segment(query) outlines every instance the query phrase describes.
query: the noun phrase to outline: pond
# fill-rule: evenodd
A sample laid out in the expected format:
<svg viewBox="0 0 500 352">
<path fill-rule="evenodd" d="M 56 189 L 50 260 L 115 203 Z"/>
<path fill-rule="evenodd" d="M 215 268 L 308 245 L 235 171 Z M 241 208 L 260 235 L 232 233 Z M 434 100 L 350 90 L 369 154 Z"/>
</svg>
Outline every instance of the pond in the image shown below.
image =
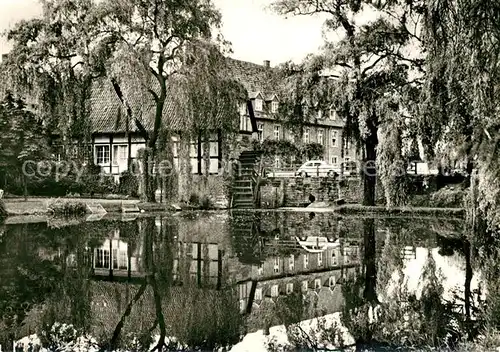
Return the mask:
<svg viewBox="0 0 500 352">
<path fill-rule="evenodd" d="M 455 219 L 340 217 L 331 213 L 317 213 L 272 211 L 271 212 L 193 212 L 134 218 L 111 216 L 94 222 L 92 218 L 77 220 L 51 220 L 45 223 L 3 225 L 0 234 L 0 343 L 6 351 L 21 337 L 37 334 L 45 346 L 52 347 L 84 335 L 92 337 L 101 350 L 111 349 L 147 350 L 161 341 L 171 348 L 183 347 L 210 350 L 223 346 L 237 348 L 258 330 L 263 335 L 284 324 L 288 340 L 296 347 L 318 347 L 327 340 L 332 345 L 348 345 L 337 327 L 324 327 L 321 338 L 316 338 L 317 331 L 301 337 L 293 329 L 301 328 L 299 322 L 314 318 L 336 316 L 350 336 L 360 343 L 374 340 L 391 344 L 391 339 L 415 342 L 412 330 L 429 339 L 426 343 L 440 342 L 468 332 L 475 323 L 476 312 L 484 295 L 480 272 L 472 270 L 470 244 L 462 239 L 462 221 Z M 387 333 L 395 326 L 406 326 L 401 331 Z M 266 349 L 276 349 L 272 342 Z"/>
</svg>

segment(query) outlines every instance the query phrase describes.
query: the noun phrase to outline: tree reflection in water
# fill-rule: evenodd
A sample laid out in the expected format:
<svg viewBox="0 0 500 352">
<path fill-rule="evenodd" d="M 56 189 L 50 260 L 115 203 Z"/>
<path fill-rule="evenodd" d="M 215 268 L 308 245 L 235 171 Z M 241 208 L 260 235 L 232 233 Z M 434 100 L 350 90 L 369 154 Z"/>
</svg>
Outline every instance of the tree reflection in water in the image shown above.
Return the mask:
<svg viewBox="0 0 500 352">
<path fill-rule="evenodd" d="M 35 332 L 48 331 L 56 322 L 71 324 L 79 333 L 94 336 L 103 350 L 126 348 L 130 350 L 193 348 L 209 350 L 238 343 L 244 326 L 251 330 L 284 323 L 287 327 L 290 342 L 300 348 L 319 348 L 322 340 L 302 329 L 298 322 L 320 316 L 318 327 L 324 339 L 342 346 L 340 327 L 326 324 L 324 314 L 341 311 L 342 322 L 360 345 L 441 346 L 454 343 L 461 334 L 467 332 L 470 338 L 476 335 L 479 327 L 476 317 L 487 311 L 478 304 L 472 285 L 475 263 L 471 257 L 475 251 L 468 241 L 437 236 L 436 232 L 456 231 L 455 225 L 429 224 L 429 220 L 398 221 L 393 219 L 336 218 L 330 214 L 282 213 L 235 214 L 211 227 L 210 218 L 195 214 L 190 219 L 181 217 L 141 218 L 136 221 L 107 221 L 92 222 L 5 226 L 0 244 L 0 339 L 2 344 Z M 433 255 L 427 255 L 422 275 L 419 279 L 419 293 L 415 294 L 406 285 L 404 249 L 411 246 L 410 254 L 416 256 L 415 247 L 432 250 L 438 242 L 440 256 L 454 256 L 465 263 L 464 284 L 451 302 L 445 302 L 443 282 Z M 296 236 L 316 238 L 321 235 L 332 243 L 340 238 L 340 247 L 334 256 L 312 253 L 305 268 L 306 249 L 297 244 Z M 250 298 L 247 306 L 241 306 L 241 293 L 232 285 L 240 280 L 251 283 Z M 252 308 L 256 299 L 255 282 L 265 289 L 266 282 L 278 287 L 277 294 L 260 291 L 259 306 Z M 344 262 L 346 254 L 359 245 L 360 261 Z M 57 345 L 50 335 L 40 334 L 46 346 Z M 494 303 L 488 311 L 492 318 L 496 310 Z M 487 277 L 492 278 L 500 271 L 490 270 Z M 463 311 L 458 311 L 458 304 L 463 305 Z"/>
</svg>

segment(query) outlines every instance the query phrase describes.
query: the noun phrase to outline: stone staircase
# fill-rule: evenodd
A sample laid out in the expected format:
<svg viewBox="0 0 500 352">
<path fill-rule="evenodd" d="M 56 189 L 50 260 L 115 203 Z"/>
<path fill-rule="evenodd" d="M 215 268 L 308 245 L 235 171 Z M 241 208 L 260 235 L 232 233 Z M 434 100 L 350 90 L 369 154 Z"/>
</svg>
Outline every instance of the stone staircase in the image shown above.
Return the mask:
<svg viewBox="0 0 500 352">
<path fill-rule="evenodd" d="M 258 183 L 260 171 L 260 163 L 261 153 L 254 151 L 244 151 L 240 154 L 238 166 L 236 170 L 236 175 L 232 191 L 232 208 L 239 209 L 255 208 L 257 205 L 257 201 Z"/>
</svg>

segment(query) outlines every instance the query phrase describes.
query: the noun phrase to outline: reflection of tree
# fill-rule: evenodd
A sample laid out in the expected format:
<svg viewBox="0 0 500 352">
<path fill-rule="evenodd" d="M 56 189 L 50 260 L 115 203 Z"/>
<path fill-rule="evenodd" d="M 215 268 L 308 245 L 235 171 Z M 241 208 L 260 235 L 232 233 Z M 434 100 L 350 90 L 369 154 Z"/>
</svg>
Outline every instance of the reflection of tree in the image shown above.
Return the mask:
<svg viewBox="0 0 500 352">
<path fill-rule="evenodd" d="M 375 219 L 371 218 L 363 219 L 363 227 L 364 249 L 363 263 L 365 282 L 364 292 L 363 295 L 367 303 L 377 303 L 378 301 L 376 289 L 377 276 L 376 257 Z"/>
</svg>

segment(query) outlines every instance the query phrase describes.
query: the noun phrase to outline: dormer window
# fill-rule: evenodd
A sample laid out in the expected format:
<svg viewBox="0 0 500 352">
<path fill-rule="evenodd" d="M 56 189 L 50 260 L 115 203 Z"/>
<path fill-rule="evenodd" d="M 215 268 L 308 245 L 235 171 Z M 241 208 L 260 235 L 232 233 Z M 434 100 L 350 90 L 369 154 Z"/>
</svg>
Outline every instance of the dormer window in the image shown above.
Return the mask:
<svg viewBox="0 0 500 352">
<path fill-rule="evenodd" d="M 256 100 L 255 98 L 255 110 L 258 111 L 262 111 L 263 109 L 263 103 L 262 99 L 257 98 Z"/>
<path fill-rule="evenodd" d="M 337 118 L 337 113 L 334 108 L 331 108 L 330 111 L 330 119 L 332 120 L 336 120 Z"/>
<path fill-rule="evenodd" d="M 277 101 L 273 101 L 271 104 L 271 109 L 272 113 L 276 113 L 278 112 L 279 104 Z"/>
</svg>

